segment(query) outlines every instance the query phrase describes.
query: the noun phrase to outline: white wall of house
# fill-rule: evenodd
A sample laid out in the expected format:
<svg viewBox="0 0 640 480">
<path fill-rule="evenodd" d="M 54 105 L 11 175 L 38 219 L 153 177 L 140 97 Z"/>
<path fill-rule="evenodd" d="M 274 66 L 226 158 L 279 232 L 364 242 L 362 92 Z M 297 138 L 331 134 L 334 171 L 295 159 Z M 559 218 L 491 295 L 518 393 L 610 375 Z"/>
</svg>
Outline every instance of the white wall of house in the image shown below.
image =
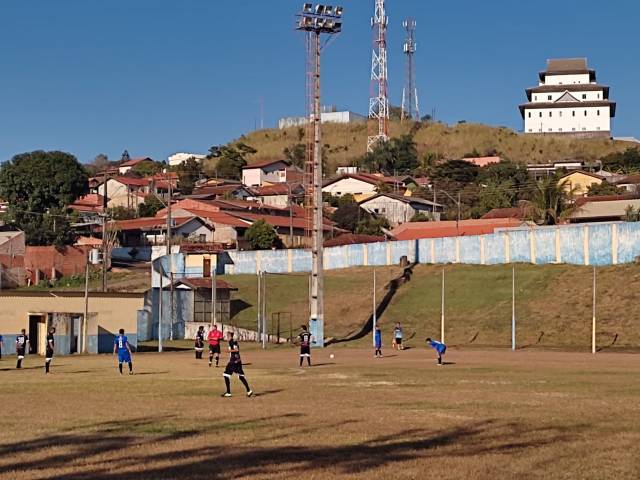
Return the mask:
<svg viewBox="0 0 640 480">
<path fill-rule="evenodd" d="M 278 162 L 271 165 L 258 168 L 245 168 L 242 172 L 242 183 L 245 185 L 250 187 L 255 186 L 261 186 L 267 183 L 281 183 L 286 182 L 286 172 L 287 164 L 283 162 Z"/>
<path fill-rule="evenodd" d="M 258 198 L 260 202 L 264 204 L 269 206 L 273 206 L 283 208 L 289 207 L 288 199 L 288 195 L 265 195 Z"/>
<path fill-rule="evenodd" d="M 146 192 L 147 188 L 143 187 L 139 187 L 139 191 L 135 186 L 130 188 L 116 179 L 112 178 L 107 180 L 107 194 L 108 202 L 107 204 L 108 208 L 120 207 L 129 208 L 137 208 L 138 205 L 144 202 L 144 198 L 135 192 Z M 102 184 L 97 187 L 97 193 L 100 195 L 105 196 L 105 191 L 104 184 Z"/>
<path fill-rule="evenodd" d="M 169 156 L 168 161 L 169 165 L 174 166 L 180 165 L 188 160 L 188 159 L 193 158 L 200 161 L 206 158 L 206 155 L 180 152 Z"/>
<path fill-rule="evenodd" d="M 529 108 L 525 109 L 525 133 L 564 133 L 597 132 L 597 131 L 608 132 L 611 130 L 611 114 L 609 106 L 593 107 L 555 108 Z"/>
<path fill-rule="evenodd" d="M 322 188 L 323 193 L 328 193 L 334 196 L 340 197 L 347 194 L 356 195 L 373 194 L 377 192 L 377 188 L 376 186 L 358 179 L 352 178 L 343 178 Z"/>
<path fill-rule="evenodd" d="M 545 75 L 545 82 L 539 82 L 540 85 L 560 85 L 583 84 L 590 84 L 590 76 L 587 72 L 583 74 L 571 74 L 567 75 L 563 74 L 559 75 Z"/>
<path fill-rule="evenodd" d="M 380 196 L 361 203 L 361 207 L 369 212 L 386 218 L 392 226 L 396 226 L 400 224 L 408 222 L 416 213 L 421 212 L 427 215 L 433 215 L 435 221 L 440 219 L 440 212 L 432 213 L 432 207 L 416 203 L 411 204 L 394 198 L 384 196 Z"/>
</svg>

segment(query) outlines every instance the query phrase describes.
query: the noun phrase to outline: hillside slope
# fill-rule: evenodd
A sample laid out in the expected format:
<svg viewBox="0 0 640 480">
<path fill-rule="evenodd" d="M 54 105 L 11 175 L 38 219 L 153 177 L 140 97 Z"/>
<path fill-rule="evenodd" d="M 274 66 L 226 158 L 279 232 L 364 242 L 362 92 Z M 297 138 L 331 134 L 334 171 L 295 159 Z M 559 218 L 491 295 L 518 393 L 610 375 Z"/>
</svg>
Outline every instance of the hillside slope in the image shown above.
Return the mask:
<svg viewBox="0 0 640 480">
<path fill-rule="evenodd" d="M 581 139 L 568 137 L 524 135 L 503 127 L 495 127 L 479 124 L 462 124 L 451 126 L 439 123 L 416 124 L 414 137 L 421 158 L 428 152 L 436 154 L 446 159 L 459 158 L 475 150 L 482 155 L 494 151 L 506 158 L 523 163 L 543 163 L 571 159 L 596 160 L 610 153 L 624 150 L 634 144 L 606 139 Z M 327 145 L 328 164 L 332 171 L 339 165 L 348 165 L 365 153 L 366 148 L 367 126 L 363 124 L 340 125 L 336 124 L 324 124 L 322 144 Z M 242 141 L 257 149 L 257 153 L 249 158 L 249 162 L 265 159 L 282 158 L 284 149 L 300 142 L 299 127 L 282 130 L 274 129 L 256 131 L 241 137 Z M 407 123 L 391 122 L 390 136 L 398 136 L 411 130 L 413 124 Z"/>
</svg>

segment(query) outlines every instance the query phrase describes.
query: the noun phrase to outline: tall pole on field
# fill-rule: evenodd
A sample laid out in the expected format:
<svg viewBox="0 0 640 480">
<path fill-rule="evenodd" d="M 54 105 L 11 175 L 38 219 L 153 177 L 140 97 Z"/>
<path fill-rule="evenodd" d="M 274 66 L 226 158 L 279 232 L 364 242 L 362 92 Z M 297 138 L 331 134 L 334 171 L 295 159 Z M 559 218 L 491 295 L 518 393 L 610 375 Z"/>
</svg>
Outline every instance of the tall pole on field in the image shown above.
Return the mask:
<svg viewBox="0 0 640 480">
<path fill-rule="evenodd" d="M 262 272 L 258 270 L 257 281 L 257 318 L 256 341 L 260 343 L 260 337 L 262 321 L 262 300 L 261 296 L 262 292 Z"/>
<path fill-rule="evenodd" d="M 267 348 L 268 339 L 267 316 L 266 288 L 267 271 L 262 272 L 263 277 L 262 282 L 262 344 L 262 348 L 265 349 Z"/>
<path fill-rule="evenodd" d="M 443 267 L 442 272 L 441 298 L 441 342 L 445 344 L 445 270 Z"/>
<path fill-rule="evenodd" d="M 164 272 L 162 267 L 160 267 L 160 280 L 159 297 L 158 326 L 158 351 L 160 354 L 163 350 L 162 328 L 163 314 L 163 278 Z"/>
<path fill-rule="evenodd" d="M 311 233 L 312 264 L 310 302 L 310 328 L 315 347 L 324 347 L 324 286 L 323 263 L 323 236 L 324 226 L 323 215 L 322 182 L 321 113 L 321 38 L 323 34 L 330 36 L 341 32 L 343 8 L 317 4 L 305 3 L 301 14 L 299 14 L 296 29 L 307 33 L 307 72 L 308 102 L 312 120 L 307 132 L 308 147 L 305 171 L 307 189 L 312 191 L 307 193 L 305 205 L 312 228 Z M 313 142 L 309 141 L 312 134 Z"/>
<path fill-rule="evenodd" d="M 515 266 L 512 269 L 512 350 L 515 351 L 516 349 L 516 322 L 515 299 Z"/>
<path fill-rule="evenodd" d="M 596 268 L 594 265 L 593 272 L 593 285 L 592 289 L 593 293 L 592 306 L 592 354 L 596 354 Z"/>
<path fill-rule="evenodd" d="M 84 301 L 84 320 L 82 326 L 82 353 L 88 353 L 87 342 L 88 323 L 89 289 L 89 262 L 87 258 L 87 260 L 85 271 L 85 278 Z"/>
<path fill-rule="evenodd" d="M 212 307 L 211 312 L 211 328 L 216 324 L 216 313 L 217 295 L 217 291 L 216 266 L 213 266 L 211 272 L 211 303 Z"/>
<path fill-rule="evenodd" d="M 373 302 L 372 308 L 373 308 L 372 312 L 373 334 L 373 345 L 375 348 L 375 333 L 377 322 L 377 314 L 376 283 L 376 270 L 374 266 L 373 271 L 373 289 L 372 300 L 373 298 L 372 304 Z"/>
</svg>

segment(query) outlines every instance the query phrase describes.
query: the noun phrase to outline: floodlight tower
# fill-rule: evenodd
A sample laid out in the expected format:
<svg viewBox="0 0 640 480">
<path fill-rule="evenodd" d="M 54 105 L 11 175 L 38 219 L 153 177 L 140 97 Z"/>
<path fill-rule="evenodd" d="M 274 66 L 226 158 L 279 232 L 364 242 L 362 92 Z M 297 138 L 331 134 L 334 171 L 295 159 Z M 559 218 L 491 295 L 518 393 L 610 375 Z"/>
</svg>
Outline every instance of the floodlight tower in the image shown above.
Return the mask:
<svg viewBox="0 0 640 480">
<path fill-rule="evenodd" d="M 305 3 L 301 14 L 299 14 L 296 29 L 307 33 L 307 66 L 307 86 L 309 93 L 309 103 L 310 120 L 307 135 L 308 144 L 305 171 L 309 178 L 305 203 L 311 226 L 312 267 L 309 297 L 310 305 L 310 330 L 316 347 L 324 347 L 323 238 L 322 178 L 321 117 L 320 61 L 322 48 L 321 41 L 322 35 L 335 35 L 341 31 L 343 8 L 326 5 L 316 5 Z"/>
<path fill-rule="evenodd" d="M 371 22 L 374 33 L 371 74 L 371 97 L 369 103 L 369 120 L 377 120 L 377 122 L 370 122 L 370 130 L 367 142 L 367 151 L 372 152 L 377 142 L 386 142 L 389 137 L 389 108 L 387 62 L 387 36 L 388 18 L 385 13 L 385 0 L 375 0 L 375 12 Z"/>
<path fill-rule="evenodd" d="M 405 84 L 403 89 L 401 121 L 408 120 L 420 121 L 418 94 L 415 75 L 414 57 L 417 47 L 415 40 L 416 21 L 410 17 L 403 22 L 403 26 L 407 34 L 406 39 L 403 45 L 403 50 L 406 57 L 406 61 Z"/>
</svg>

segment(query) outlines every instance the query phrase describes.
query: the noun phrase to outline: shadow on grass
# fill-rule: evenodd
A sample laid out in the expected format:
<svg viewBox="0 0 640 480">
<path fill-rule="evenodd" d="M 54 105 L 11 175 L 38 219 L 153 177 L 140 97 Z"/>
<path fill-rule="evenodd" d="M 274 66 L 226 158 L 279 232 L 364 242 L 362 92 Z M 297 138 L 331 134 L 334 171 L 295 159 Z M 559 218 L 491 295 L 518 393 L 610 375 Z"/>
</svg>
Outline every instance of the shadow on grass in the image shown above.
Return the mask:
<svg viewBox="0 0 640 480">
<path fill-rule="evenodd" d="M 82 427 L 64 434 L 44 436 L 35 440 L 0 445 L 0 455 L 9 460 L 18 453 L 22 458 L 0 465 L 0 476 L 18 469 L 23 472 L 38 471 L 44 476 L 48 468 L 60 473 L 45 475 L 48 479 L 69 480 L 134 478 L 139 479 L 180 478 L 193 480 L 278 477 L 285 468 L 288 475 L 306 475 L 310 471 L 325 478 L 340 475 L 374 473 L 381 467 L 419 460 L 437 462 L 454 458 L 468 458 L 486 455 L 520 455 L 529 450 L 549 446 L 560 448 L 571 441 L 582 427 L 578 424 L 562 428 L 550 426 L 533 426 L 497 420 L 471 422 L 451 428 L 436 430 L 409 429 L 363 441 L 345 444 L 334 440 L 327 444 L 315 445 L 311 441 L 299 442 L 300 437 L 309 437 L 309 417 L 296 413 L 221 424 L 210 424 L 182 430 L 170 423 L 172 418 L 145 418 L 83 426 L 89 432 L 77 432 Z M 233 447 L 222 444 L 202 445 L 192 439 L 211 429 L 224 430 L 253 430 L 256 436 L 249 442 L 234 442 Z M 315 424 L 311 430 L 321 437 L 345 426 Z M 273 445 L 274 429 L 282 439 L 290 437 L 293 443 Z M 167 464 L 167 459 L 173 457 L 179 461 Z M 213 464 L 225 468 L 212 468 Z"/>
</svg>

